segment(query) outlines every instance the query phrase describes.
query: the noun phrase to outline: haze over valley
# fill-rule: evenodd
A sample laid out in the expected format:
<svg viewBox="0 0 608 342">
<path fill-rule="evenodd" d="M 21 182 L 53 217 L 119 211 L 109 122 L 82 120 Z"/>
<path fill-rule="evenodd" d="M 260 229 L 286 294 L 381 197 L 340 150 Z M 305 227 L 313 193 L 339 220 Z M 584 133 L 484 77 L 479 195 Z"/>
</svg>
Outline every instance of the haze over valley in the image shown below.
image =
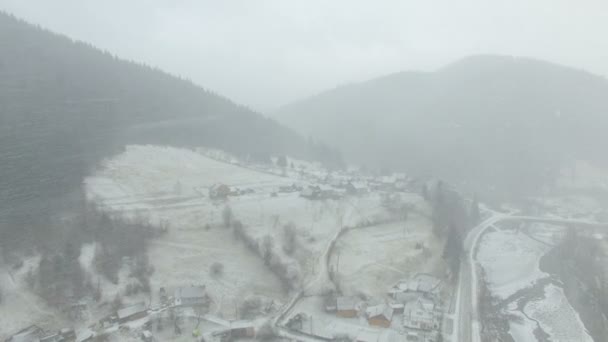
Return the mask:
<svg viewBox="0 0 608 342">
<path fill-rule="evenodd" d="M 128 341 L 354 341 L 359 342 L 608 341 L 608 157 L 603 148 L 608 145 L 608 89 L 604 19 L 608 6 L 602 2 L 516 1 L 509 4 L 473 0 L 458 3 L 436 0 L 418 4 L 406 1 L 307 3 L 225 1 L 96 3 L 65 0 L 53 2 L 0 0 L 0 342 Z"/>
</svg>

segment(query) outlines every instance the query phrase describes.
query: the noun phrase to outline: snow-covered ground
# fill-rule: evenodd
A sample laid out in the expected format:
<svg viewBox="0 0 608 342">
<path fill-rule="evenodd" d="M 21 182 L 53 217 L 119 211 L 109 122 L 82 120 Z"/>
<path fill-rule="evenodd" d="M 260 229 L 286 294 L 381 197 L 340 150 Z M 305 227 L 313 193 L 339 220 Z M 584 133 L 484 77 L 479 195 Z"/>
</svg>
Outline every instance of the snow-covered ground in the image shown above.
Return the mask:
<svg viewBox="0 0 608 342">
<path fill-rule="evenodd" d="M 263 169 L 242 165 L 220 153 L 155 146 L 128 146 L 125 152 L 105 162 L 99 170 L 86 179 L 87 197 L 102 209 L 127 218 L 144 217 L 154 224 L 169 225 L 168 233 L 150 242 L 150 262 L 155 268 L 151 281 L 153 294 L 162 286 L 169 290 L 184 285 L 206 285 L 214 304 L 214 315 L 234 320 L 241 300 L 251 295 L 261 296 L 279 306 L 288 298 L 280 281 L 264 264 L 263 260 L 234 236 L 232 229 L 223 227 L 222 213 L 226 205 L 230 207 L 235 218 L 243 223 L 247 236 L 260 244 L 269 237 L 273 240 L 275 254 L 299 271 L 302 285 L 317 277 L 322 256 L 332 238 L 344 227 L 356 227 L 395 220 L 382 205 L 382 195 L 374 193 L 334 200 L 310 200 L 300 197 L 298 192 L 281 193 L 278 187 L 296 184 L 304 186 L 327 173 L 314 164 L 295 161 L 294 169 L 283 170 Z M 401 201 L 416 209 L 409 217 L 405 225 L 401 222 L 381 224 L 351 231 L 340 239 L 342 280 L 353 288 L 358 287 L 372 295 L 384 295 L 390 286 L 412 273 L 437 269 L 439 249 L 432 235 L 430 223 L 425 215 L 429 209 L 419 195 L 401 193 Z M 252 189 L 252 193 L 230 197 L 225 201 L 209 200 L 208 188 L 217 183 L 225 184 L 231 188 Z M 294 253 L 288 255 L 282 247 L 285 239 L 284 226 L 292 222 L 296 229 L 296 247 Z M 224 274 L 220 277 L 211 276 L 209 270 L 214 261 L 224 264 Z M 429 251 L 423 258 L 415 243 L 422 243 Z"/>
<path fill-rule="evenodd" d="M 519 291 L 531 286 L 537 281 L 549 275 L 539 269 L 540 258 L 551 248 L 521 232 L 514 230 L 503 230 L 495 229 L 486 233 L 482 237 L 477 255 L 477 259 L 484 269 L 489 288 L 493 295 L 505 299 Z"/>
<path fill-rule="evenodd" d="M 515 341 L 537 341 L 535 331 L 539 328 L 547 334 L 551 341 L 592 341 L 577 313 L 569 303 L 561 288 L 550 280 L 540 288 L 543 292 L 541 296 L 536 296 L 532 299 L 528 299 L 522 290 L 530 289 L 542 279 L 548 280 L 549 275 L 541 271 L 539 267 L 540 260 L 563 236 L 565 228 L 548 224 L 534 223 L 520 229 L 500 229 L 496 228 L 485 233 L 481 240 L 477 256 L 479 262 L 485 271 L 486 281 L 492 294 L 502 301 L 507 300 L 505 312 L 517 318 L 509 321 L 509 333 Z"/>
<path fill-rule="evenodd" d="M 25 290 L 27 287 L 25 280 L 25 276 L 30 267 L 36 266 L 40 258 L 31 258 L 24 261 L 24 265 L 18 270 L 9 269 L 8 267 L 0 268 L 0 289 L 2 289 L 2 303 L 0 306 L 0 340 L 4 341 L 7 338 L 12 334 L 30 325 L 35 324 L 41 327 L 53 327 L 59 325 L 68 324 L 63 320 L 37 296 L 29 291 Z"/>
<path fill-rule="evenodd" d="M 170 291 L 178 286 L 205 285 L 215 302 L 219 315 L 234 316 L 237 308 L 236 298 L 245 298 L 253 293 L 279 302 L 286 298 L 279 281 L 264 265 L 262 260 L 233 236 L 231 229 L 222 227 L 222 212 L 225 205 L 231 206 L 235 217 L 243 222 L 248 230 L 264 230 L 264 235 L 270 234 L 277 217 L 290 217 L 290 211 L 302 207 L 305 211 L 304 200 L 293 194 L 272 198 L 268 195 L 281 185 L 291 184 L 292 180 L 259 172 L 214 160 L 192 150 L 152 146 L 128 146 L 126 152 L 106 162 L 98 172 L 85 180 L 89 199 L 96 201 L 101 208 L 127 217 L 144 216 L 154 224 L 169 224 L 168 234 L 151 242 L 149 253 L 150 261 L 156 269 L 150 280 L 154 292 L 163 286 Z M 255 189 L 253 194 L 230 198 L 226 203 L 213 202 L 208 197 L 208 188 L 218 182 L 233 187 Z M 210 266 L 217 261 L 225 265 L 222 277 L 210 277 Z M 313 217 L 313 207 L 308 213 Z"/>
<path fill-rule="evenodd" d="M 382 298 L 390 287 L 400 280 L 405 279 L 418 272 L 435 273 L 441 275 L 445 274 L 442 267 L 444 264 L 441 260 L 441 246 L 433 235 L 429 218 L 416 215 L 409 215 L 407 221 L 382 224 L 364 228 L 351 230 L 341 237 L 335 249 L 330 262 L 333 268 L 338 270 L 338 279 L 344 293 L 352 295 L 362 293 L 372 297 Z"/>
<path fill-rule="evenodd" d="M 525 306 L 524 311 L 528 317 L 538 322 L 543 330 L 550 336 L 552 341 L 569 341 L 592 342 L 593 340 L 586 331 L 582 322 L 578 314 L 569 303 L 562 289 L 552 284 L 548 284 L 544 289 L 544 298 L 532 301 Z"/>
</svg>

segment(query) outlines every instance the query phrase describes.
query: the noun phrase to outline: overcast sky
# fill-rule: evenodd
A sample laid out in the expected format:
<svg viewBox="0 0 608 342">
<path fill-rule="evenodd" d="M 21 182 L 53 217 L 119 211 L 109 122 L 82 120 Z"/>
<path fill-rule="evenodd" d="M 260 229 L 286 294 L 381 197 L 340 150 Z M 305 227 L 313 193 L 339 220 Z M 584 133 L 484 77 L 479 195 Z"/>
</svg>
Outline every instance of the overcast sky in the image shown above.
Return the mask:
<svg viewBox="0 0 608 342">
<path fill-rule="evenodd" d="M 491 53 L 534 57 L 586 69 L 598 74 L 608 75 L 608 0 L 298 0 L 0 0 L 0 8 L 33 23 L 80 40 L 84 40 L 124 58 L 146 63 L 190 79 L 204 87 L 258 110 L 268 110 L 283 104 L 336 86 L 402 70 L 431 70 L 470 54 Z"/>
</svg>

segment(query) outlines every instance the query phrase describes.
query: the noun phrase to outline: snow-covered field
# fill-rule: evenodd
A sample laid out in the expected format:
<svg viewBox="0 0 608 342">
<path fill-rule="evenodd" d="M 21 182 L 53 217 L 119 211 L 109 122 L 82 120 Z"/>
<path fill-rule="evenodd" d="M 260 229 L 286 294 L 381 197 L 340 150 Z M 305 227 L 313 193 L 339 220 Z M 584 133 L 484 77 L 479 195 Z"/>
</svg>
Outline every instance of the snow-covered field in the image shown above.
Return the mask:
<svg viewBox="0 0 608 342">
<path fill-rule="evenodd" d="M 525 293 L 519 292 L 518 296 L 514 296 L 518 291 L 529 289 L 541 280 L 550 277 L 539 269 L 540 260 L 563 236 L 565 228 L 546 224 L 532 224 L 520 230 L 510 229 L 495 229 L 487 232 L 482 238 L 477 257 L 485 272 L 488 286 L 493 295 L 502 300 L 509 299 L 505 311 L 519 319 L 509 321 L 509 333 L 515 341 L 537 341 L 535 331 L 539 328 L 547 334 L 551 341 L 592 341 L 577 313 L 569 303 L 561 288 L 552 282 L 548 282 L 539 289 L 543 291 L 541 296 L 536 296 L 531 300 L 525 298 Z M 529 300 L 523 303 L 519 300 Z"/>
<path fill-rule="evenodd" d="M 382 224 L 364 228 L 351 230 L 341 237 L 335 249 L 330 263 L 334 269 L 338 269 L 338 278 L 343 292 L 347 294 L 353 294 L 363 293 L 369 296 L 381 298 L 386 295 L 388 289 L 401 279 L 405 279 L 418 272 L 435 273 L 443 275 L 441 256 L 441 247 L 433 235 L 429 218 L 411 214 L 406 221 Z M 420 248 L 415 248 L 418 243 Z"/>
<path fill-rule="evenodd" d="M 569 341 L 592 342 L 593 340 L 587 333 L 581 320 L 578 314 L 569 303 L 562 289 L 552 284 L 548 284 L 544 289 L 544 298 L 529 302 L 525 307 L 524 311 L 528 317 L 538 322 L 543 330 L 550 335 L 552 341 Z"/>
<path fill-rule="evenodd" d="M 236 298 L 244 298 L 253 294 L 264 296 L 280 303 L 286 296 L 279 281 L 264 265 L 262 260 L 233 236 L 231 229 L 222 227 L 222 212 L 226 204 L 232 207 L 235 217 L 243 222 L 247 229 L 265 229 L 267 235 L 276 217 L 289 217 L 290 209 L 305 208 L 302 198 L 292 195 L 272 199 L 269 194 L 280 185 L 291 184 L 291 180 L 216 161 L 194 151 L 174 148 L 151 146 L 128 146 L 126 152 L 106 162 L 98 172 L 86 180 L 88 198 L 96 201 L 101 208 L 127 217 L 144 216 L 154 224 L 169 224 L 169 234 L 152 241 L 149 252 L 150 261 L 156 269 L 150 280 L 153 291 L 165 286 L 169 291 L 178 286 L 205 285 L 219 310 L 218 315 L 235 316 Z M 254 189 L 255 193 L 238 197 L 232 197 L 225 203 L 215 203 L 208 198 L 208 187 L 220 182 L 231 187 Z M 210 277 L 210 266 L 217 261 L 224 265 L 224 274 L 220 277 Z"/>
<path fill-rule="evenodd" d="M 162 286 L 167 288 L 195 284 L 206 285 L 219 310 L 218 314 L 234 319 L 237 299 L 253 294 L 263 296 L 279 304 L 287 298 L 277 277 L 268 270 L 259 256 L 247 249 L 242 241 L 235 239 L 231 229 L 222 227 L 222 212 L 226 205 L 230 207 L 235 218 L 241 221 L 247 234 L 260 243 L 265 239 L 272 239 L 277 254 L 300 273 L 302 281 L 315 272 L 328 241 L 344 226 L 357 226 L 369 221 L 385 220 L 389 214 L 381 205 L 381 197 L 375 193 L 336 200 L 321 200 L 313 201 L 300 197 L 297 192 L 285 193 L 277 192 L 279 187 L 294 184 L 306 185 L 308 177 L 289 169 L 284 177 L 217 160 L 192 150 L 147 145 L 143 146 L 128 146 L 125 152 L 105 162 L 97 172 L 86 179 L 87 197 L 105 210 L 127 217 L 144 217 L 154 224 L 169 224 L 168 234 L 151 242 L 149 255 L 155 271 L 151 279 L 153 292 Z M 416 241 L 423 241 L 428 248 L 435 248 L 429 240 L 430 228 L 428 221 L 414 213 L 407 222 L 408 239 L 397 239 L 403 232 L 402 225 L 369 227 L 364 234 L 377 236 L 363 236 L 355 245 L 370 238 L 378 242 L 366 251 L 366 255 L 342 257 L 344 261 L 354 257 L 355 269 L 345 271 L 354 273 L 361 266 L 360 261 L 371 256 L 384 256 L 374 262 L 387 266 L 381 269 L 365 268 L 366 277 L 373 279 L 388 273 L 385 288 L 404 275 L 410 267 L 420 272 L 417 264 L 405 262 L 409 257 L 399 253 Z M 230 197 L 225 202 L 211 201 L 208 196 L 208 188 L 217 183 L 225 184 L 231 188 L 252 189 L 252 193 Z M 296 226 L 296 251 L 290 256 L 282 248 L 284 241 L 284 226 L 291 222 Z M 404 194 L 403 201 L 421 210 L 425 207 L 420 196 Z M 225 271 L 222 277 L 210 277 L 209 268 L 215 262 L 222 262 Z M 375 282 L 371 281 L 366 285 L 373 289 Z"/>
<path fill-rule="evenodd" d="M 302 186 L 315 183 L 327 173 L 315 164 L 292 160 L 295 165 L 286 169 L 250 165 L 246 167 L 220 153 L 213 155 L 206 151 L 144 145 L 140 146 L 127 146 L 124 152 L 103 162 L 95 172 L 85 179 L 86 198 L 101 210 L 125 219 L 143 219 L 155 225 L 169 228 L 166 233 L 149 241 L 149 260 L 154 269 L 150 279 L 152 294 L 150 298 L 142 294 L 123 298 L 125 304 L 143 301 L 154 306 L 159 302 L 159 289 L 164 286 L 170 295 L 179 286 L 204 285 L 212 299 L 211 314 L 219 319 L 236 320 L 243 300 L 251 296 L 259 297 L 269 312 L 275 312 L 290 298 L 285 285 L 268 267 L 256 249 L 265 240 L 271 239 L 275 256 L 298 274 L 298 284 L 311 293 L 329 286 L 323 257 L 334 239 L 345 226 L 353 228 L 339 240 L 337 248 L 340 252 L 340 280 L 353 292 L 358 289 L 372 296 L 383 297 L 391 285 L 413 273 L 437 270 L 439 248 L 431 233 L 427 204 L 416 194 L 400 193 L 400 203 L 414 208 L 406 222 L 399 222 L 383 205 L 383 196 L 376 192 L 336 199 L 311 200 L 301 197 L 298 192 L 279 192 L 280 187 L 295 184 Z M 8 270 L 1 270 L 0 285 L 3 289 L 4 303 L 0 308 L 0 338 L 35 323 L 51 330 L 76 324 L 77 330 L 89 326 L 110 313 L 109 303 L 118 293 L 122 293 L 130 275 L 128 265 L 118 272 L 118 284 L 113 284 L 98 274 L 93 266 L 96 245 L 90 242 L 82 247 L 79 261 L 90 277 L 101 288 L 103 305 L 89 303 L 89 309 L 83 322 L 61 322 L 58 313 L 46 307 L 36 295 L 25 290 L 25 271 L 38 263 L 34 258 L 26 262 L 23 268 L 10 274 Z M 230 206 L 234 219 L 242 221 L 246 238 L 255 242 L 256 248 L 247 247 L 244 240 L 236 237 L 232 228 L 224 225 L 223 211 Z M 232 190 L 249 190 L 224 200 L 209 199 L 209 188 L 217 184 L 225 184 Z M 284 227 L 290 223 L 295 227 L 295 248 L 293 253 L 284 249 L 287 239 Z M 215 262 L 223 265 L 222 275 L 212 275 L 210 269 Z M 132 335 L 119 334 L 122 340 L 135 340 L 139 337 L 134 330 Z M 329 330 L 339 330 L 338 324 L 333 318 L 327 322 Z M 311 314 L 323 316 L 320 305 Z M 427 252 L 416 248 L 417 242 L 424 246 Z M 173 337 L 163 336 L 167 340 L 177 340 Z"/>
<path fill-rule="evenodd" d="M 524 233 L 513 230 L 501 230 L 495 229 L 483 235 L 477 254 L 477 259 L 485 271 L 486 277 L 490 291 L 499 298 L 505 299 L 519 291 L 532 285 L 537 281 L 549 275 L 540 270 L 539 266 L 540 258 L 551 248 L 546 245 L 533 239 Z"/>
</svg>

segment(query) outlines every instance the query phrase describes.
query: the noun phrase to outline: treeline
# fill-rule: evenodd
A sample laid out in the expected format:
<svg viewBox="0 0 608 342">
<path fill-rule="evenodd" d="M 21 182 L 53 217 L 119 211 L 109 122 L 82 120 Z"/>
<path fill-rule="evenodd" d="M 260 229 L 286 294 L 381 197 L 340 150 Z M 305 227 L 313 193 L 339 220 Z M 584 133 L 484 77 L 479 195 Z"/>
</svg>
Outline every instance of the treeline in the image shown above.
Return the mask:
<svg viewBox="0 0 608 342">
<path fill-rule="evenodd" d="M 219 148 L 240 156 L 249 156 L 263 160 L 272 155 L 287 154 L 302 158 L 322 160 L 329 164 L 340 164 L 340 154 L 322 144 L 310 142 L 273 121 L 185 80 L 147 66 L 121 60 L 92 46 L 51 33 L 0 12 L 0 132 L 0 248 L 12 249 L 19 245 L 31 245 L 42 230 L 51 229 L 46 223 L 61 210 L 61 201 L 70 194 L 77 192 L 85 176 L 104 158 L 119 152 L 125 144 L 140 143 L 167 144 L 177 146 L 205 146 Z"/>
<path fill-rule="evenodd" d="M 295 261 L 290 259 L 294 254 L 298 245 L 298 235 L 296 225 L 292 222 L 286 223 L 283 227 L 282 242 L 282 246 L 278 246 L 272 235 L 266 235 L 260 239 L 252 236 L 246 232 L 246 228 L 241 221 L 235 218 L 230 207 L 225 207 L 223 211 L 223 219 L 224 227 L 232 229 L 235 239 L 241 240 L 250 251 L 260 256 L 264 262 L 265 266 L 278 277 L 283 286 L 283 290 L 287 292 L 298 288 L 301 284 L 301 270 L 299 265 Z"/>
<path fill-rule="evenodd" d="M 443 257 L 446 261 L 453 276 L 457 275 L 459 271 L 461 258 L 463 251 L 463 240 L 469 230 L 480 221 L 480 210 L 477 200 L 473 200 L 469 203 L 458 193 L 442 181 L 437 181 L 429 186 L 429 183 L 425 183 L 422 188 L 422 196 L 430 203 L 432 210 L 431 217 L 433 233 L 440 238 L 445 238 L 445 245 L 443 253 Z"/>
<path fill-rule="evenodd" d="M 148 261 L 147 243 L 149 239 L 165 232 L 167 228 L 157 228 L 140 218 L 130 220 L 120 219 L 92 208 L 88 208 L 79 219 L 74 221 L 74 226 L 70 235 L 64 237 L 67 242 L 62 249 L 43 249 L 39 264 L 27 271 L 26 280 L 30 288 L 53 306 L 66 308 L 82 299 L 90 298 L 96 301 L 107 300 L 100 285 L 101 277 L 115 284 L 119 283 L 119 271 L 128 266 L 127 280 L 120 294 L 129 296 L 140 292 L 149 293 L 151 289 L 149 279 L 154 270 Z M 91 244 L 94 249 L 91 269 L 85 269 L 81 261 L 81 252 L 84 244 Z M 23 263 L 17 263 L 14 268 L 21 268 Z"/>
<path fill-rule="evenodd" d="M 584 319 L 585 325 L 594 338 L 608 339 L 608 331 L 605 318 L 608 314 L 608 277 L 606 265 L 607 256 L 602 245 L 602 241 L 586 234 L 584 235 L 577 232 L 575 227 L 569 227 L 565 236 L 557 247 L 548 257 L 552 258 L 551 265 L 551 271 L 559 275 L 569 299 L 574 298 L 584 309 L 586 317 L 593 317 L 589 319 Z"/>
</svg>

